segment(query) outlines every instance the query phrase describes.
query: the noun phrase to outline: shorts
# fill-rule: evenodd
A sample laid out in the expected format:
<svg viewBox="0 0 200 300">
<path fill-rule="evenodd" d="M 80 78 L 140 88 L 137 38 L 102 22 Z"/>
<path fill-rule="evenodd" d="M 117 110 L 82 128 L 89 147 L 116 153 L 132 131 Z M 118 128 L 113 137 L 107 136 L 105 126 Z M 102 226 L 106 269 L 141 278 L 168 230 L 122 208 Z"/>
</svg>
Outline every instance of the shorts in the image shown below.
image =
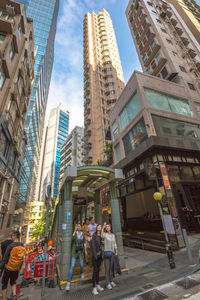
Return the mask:
<svg viewBox="0 0 200 300">
<path fill-rule="evenodd" d="M 7 289 L 8 283 L 10 279 L 10 285 L 12 286 L 16 284 L 16 281 L 18 277 L 19 273 L 19 271 L 10 271 L 5 268 L 3 273 L 2 282 L 2 290 L 3 290 Z"/>
</svg>

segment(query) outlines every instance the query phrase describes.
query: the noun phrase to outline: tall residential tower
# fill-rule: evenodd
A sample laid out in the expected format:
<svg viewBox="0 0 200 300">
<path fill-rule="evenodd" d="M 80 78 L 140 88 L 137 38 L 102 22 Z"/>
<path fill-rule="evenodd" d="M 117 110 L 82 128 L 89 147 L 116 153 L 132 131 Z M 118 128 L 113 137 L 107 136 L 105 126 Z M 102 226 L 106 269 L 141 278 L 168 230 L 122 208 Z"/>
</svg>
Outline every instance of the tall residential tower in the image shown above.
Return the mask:
<svg viewBox="0 0 200 300">
<path fill-rule="evenodd" d="M 54 45 L 58 12 L 59 4 L 59 0 L 51 0 L 47 1 L 39 0 L 20 0 L 19 2 L 25 3 L 27 16 L 33 19 L 35 51 L 35 79 L 25 130 L 27 135 L 28 141 L 25 154 L 25 159 L 23 165 L 23 170 L 20 185 L 20 193 L 17 201 L 24 203 L 35 198 L 35 186 L 38 173 L 38 169 L 44 124 L 47 101 L 54 57 Z"/>
<path fill-rule="evenodd" d="M 84 123 L 85 127 L 84 136 L 84 160 L 85 164 L 97 164 L 99 160 L 104 160 L 105 156 L 106 140 L 110 141 L 111 139 L 108 133 L 109 125 L 109 112 L 120 95 L 124 87 L 124 79 L 114 30 L 111 18 L 107 11 L 104 8 L 98 15 L 93 12 L 91 14 L 87 13 L 84 18 Z"/>
</svg>

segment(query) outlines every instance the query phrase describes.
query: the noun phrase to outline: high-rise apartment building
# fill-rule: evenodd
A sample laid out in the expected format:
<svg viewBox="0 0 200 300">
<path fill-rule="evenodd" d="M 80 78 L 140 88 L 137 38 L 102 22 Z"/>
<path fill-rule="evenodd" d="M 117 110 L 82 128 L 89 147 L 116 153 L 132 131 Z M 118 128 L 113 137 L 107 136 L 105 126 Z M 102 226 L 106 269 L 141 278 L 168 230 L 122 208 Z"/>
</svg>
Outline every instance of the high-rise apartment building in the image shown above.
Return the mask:
<svg viewBox="0 0 200 300">
<path fill-rule="evenodd" d="M 68 166 L 77 167 L 82 166 L 83 164 L 83 146 L 84 130 L 82 127 L 76 126 L 71 132 L 64 143 L 61 148 L 60 168 L 60 181 L 62 178 L 65 170 Z"/>
<path fill-rule="evenodd" d="M 59 107 L 51 110 L 48 122 L 48 125 L 44 150 L 44 160 L 42 169 L 41 184 L 39 200 L 44 202 L 45 197 L 45 193 L 47 185 L 50 184 L 52 188 L 51 196 L 55 198 L 57 197 L 59 189 L 60 164 L 61 152 L 61 148 L 66 139 L 68 135 L 69 127 L 69 117 L 70 115 L 68 111 L 64 110 Z"/>
<path fill-rule="evenodd" d="M 160 0 L 133 0 L 129 2 L 126 12 L 129 25 L 141 64 L 144 72 L 149 74 L 179 83 L 180 75 L 190 94 L 198 96 L 199 91 L 200 67 L 200 56 L 199 45 L 194 36 L 191 28 L 189 28 L 173 4 Z"/>
<path fill-rule="evenodd" d="M 14 225 L 20 226 L 23 209 L 16 201 L 19 190 L 19 185 L 21 170 L 27 138 L 24 130 L 27 117 L 27 113 L 30 102 L 34 79 L 34 53 L 33 30 L 33 23 L 31 19 L 27 18 L 24 5 L 10 0 L 2 0 L 0 3 L 0 240 L 6 238 L 8 233 Z M 15 219 L 18 214 L 18 220 Z"/>
<path fill-rule="evenodd" d="M 117 44 L 112 21 L 108 12 L 104 8 L 99 14 L 93 13 L 87 13 L 84 18 L 84 127 L 84 160 L 85 164 L 97 164 L 98 160 L 105 160 L 105 154 L 106 140 L 110 141 L 111 139 L 108 133 L 109 125 L 109 112 L 120 95 L 124 87 L 124 80 Z"/>
<path fill-rule="evenodd" d="M 39 0 L 20 0 L 19 2 L 24 3 L 26 8 L 27 16 L 33 19 L 35 50 L 35 63 L 34 67 L 35 71 L 35 79 L 25 130 L 28 138 L 28 143 L 26 149 L 22 175 L 20 185 L 20 193 L 18 199 L 19 202 L 32 201 L 35 197 L 35 187 L 38 174 L 38 168 L 40 156 L 40 152 L 43 132 L 45 116 L 47 101 L 54 57 L 54 45 L 56 30 L 57 19 L 59 4 L 59 0 L 51 0 L 47 1 Z"/>
</svg>

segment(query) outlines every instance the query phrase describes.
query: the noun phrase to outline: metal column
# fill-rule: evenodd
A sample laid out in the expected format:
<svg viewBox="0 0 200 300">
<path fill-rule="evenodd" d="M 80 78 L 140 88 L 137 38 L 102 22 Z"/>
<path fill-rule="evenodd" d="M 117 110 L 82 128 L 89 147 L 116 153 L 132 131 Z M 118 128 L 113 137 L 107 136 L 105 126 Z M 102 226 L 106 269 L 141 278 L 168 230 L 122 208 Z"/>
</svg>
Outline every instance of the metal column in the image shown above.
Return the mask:
<svg viewBox="0 0 200 300">
<path fill-rule="evenodd" d="M 101 226 L 103 221 L 102 214 L 102 205 L 100 199 L 100 190 L 96 190 L 95 192 L 95 196 L 94 200 L 95 204 L 95 221 L 97 224 L 101 224 Z"/>
<path fill-rule="evenodd" d="M 110 189 L 111 205 L 111 209 L 112 225 L 114 233 L 115 233 L 118 250 L 118 254 L 120 262 L 120 264 L 122 268 L 125 267 L 124 254 L 123 242 L 122 237 L 121 222 L 119 206 L 119 202 L 117 198 L 116 189 L 116 184 L 115 182 L 111 182 L 110 185 Z"/>
</svg>

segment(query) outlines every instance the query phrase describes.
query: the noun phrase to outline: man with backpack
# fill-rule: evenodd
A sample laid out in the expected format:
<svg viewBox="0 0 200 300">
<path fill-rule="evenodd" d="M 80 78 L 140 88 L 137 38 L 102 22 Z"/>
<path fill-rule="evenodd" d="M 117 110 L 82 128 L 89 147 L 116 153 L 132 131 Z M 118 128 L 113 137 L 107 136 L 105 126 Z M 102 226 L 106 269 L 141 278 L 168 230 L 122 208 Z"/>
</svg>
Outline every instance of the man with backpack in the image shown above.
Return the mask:
<svg viewBox="0 0 200 300">
<path fill-rule="evenodd" d="M 7 294 L 7 288 L 9 280 L 10 280 L 11 288 L 12 288 L 13 300 L 17 300 L 16 293 L 16 283 L 19 273 L 20 270 L 23 263 L 23 259 L 26 251 L 22 243 L 20 241 L 19 243 L 20 237 L 20 232 L 18 231 L 14 231 L 12 235 L 13 241 L 7 248 L 3 259 L 0 268 L 3 269 L 4 267 L 4 272 L 2 278 L 2 294 L 3 300 L 7 300 L 6 292 Z"/>
<path fill-rule="evenodd" d="M 66 287 L 66 291 L 69 291 L 70 289 L 70 285 L 72 277 L 74 266 L 75 268 L 76 259 L 79 258 L 80 269 L 81 273 L 81 279 L 84 279 L 84 265 L 83 258 L 85 247 L 85 236 L 83 232 L 81 230 L 81 225 L 79 224 L 78 223 L 75 227 L 75 229 L 72 238 L 72 254 L 71 265 L 68 277 L 68 281 Z"/>
</svg>

